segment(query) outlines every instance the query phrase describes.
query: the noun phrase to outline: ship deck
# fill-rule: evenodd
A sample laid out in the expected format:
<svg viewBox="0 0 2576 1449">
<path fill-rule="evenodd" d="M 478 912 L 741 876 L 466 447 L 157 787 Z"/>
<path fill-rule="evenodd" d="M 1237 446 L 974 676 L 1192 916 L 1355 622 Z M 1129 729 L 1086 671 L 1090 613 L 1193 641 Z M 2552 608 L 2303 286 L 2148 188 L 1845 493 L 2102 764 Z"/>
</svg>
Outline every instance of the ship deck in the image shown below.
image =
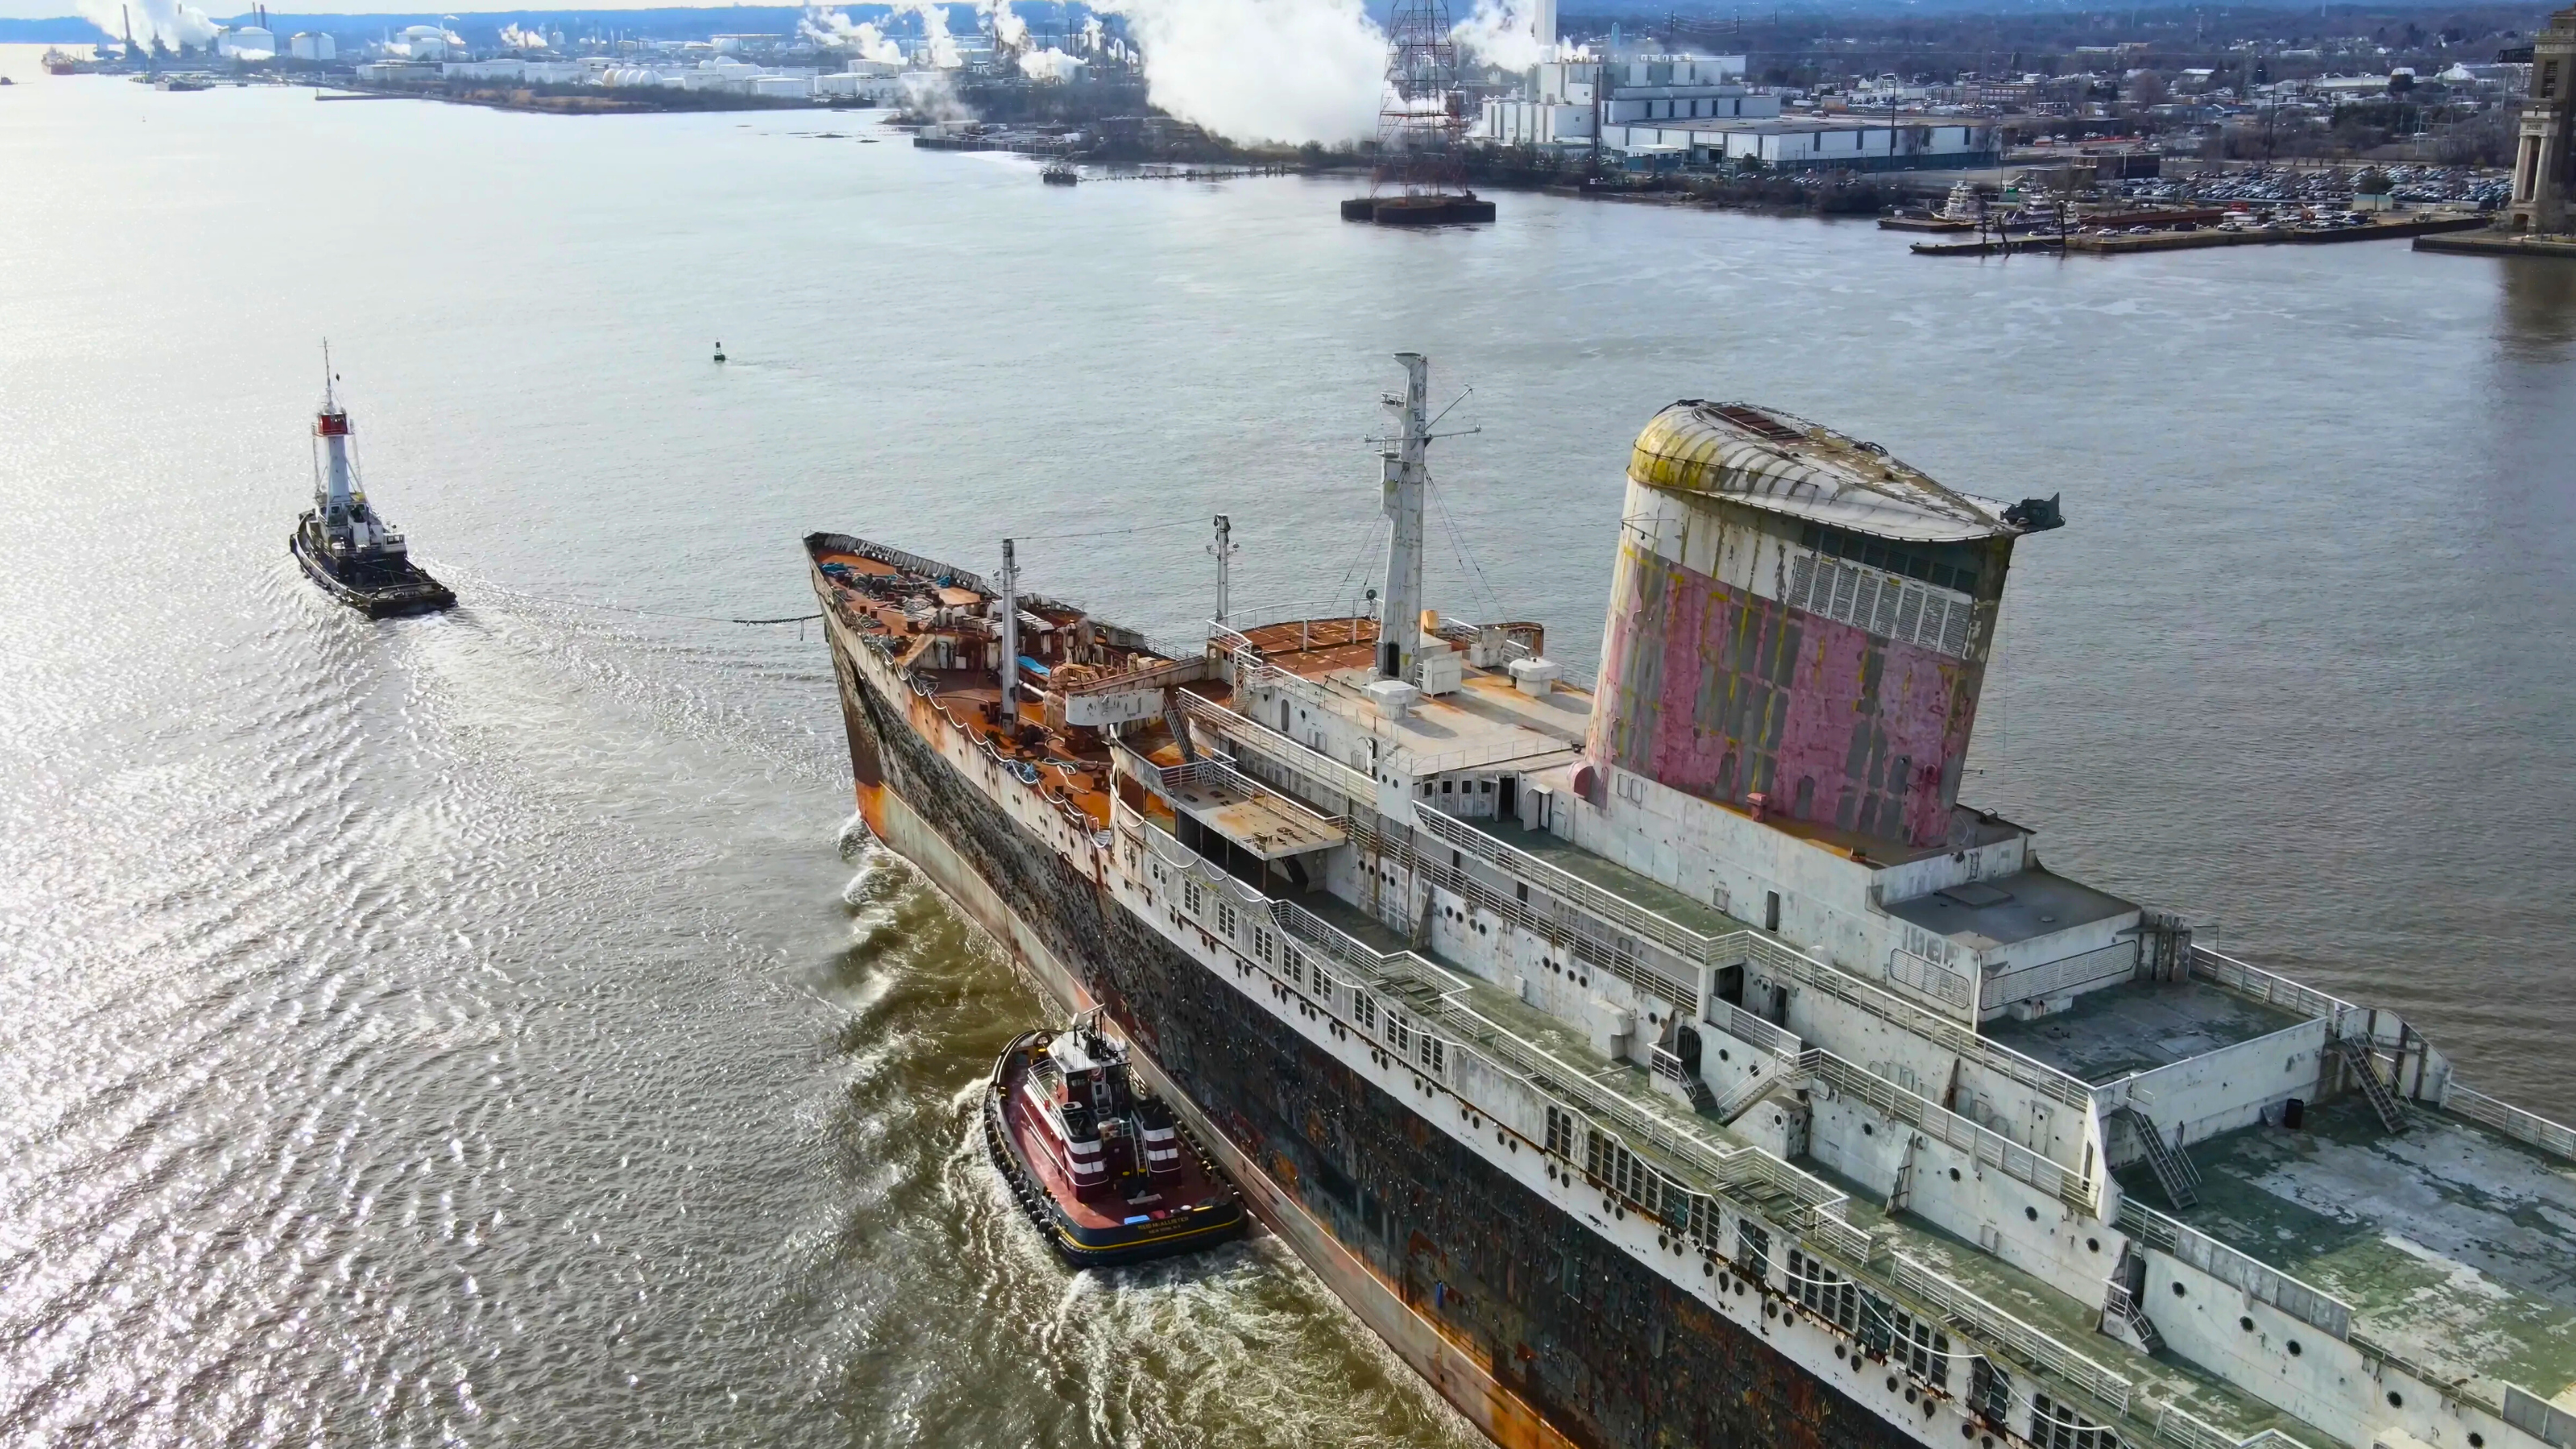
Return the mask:
<svg viewBox="0 0 2576 1449">
<path fill-rule="evenodd" d="M 2293 1027 L 2308 1018 L 2196 978 L 2179 982 L 2131 981 L 2085 992 L 2067 1009 L 2026 1021 L 2000 1017 L 1979 1027 L 1983 1036 L 2097 1086 Z"/>
<path fill-rule="evenodd" d="M 2099 1305 L 2080 1302 L 2038 1278 L 1907 1213 L 1884 1210 L 1885 1191 L 1841 1177 L 1812 1159 L 1800 1158 L 1792 1165 L 1847 1195 L 1846 1217 L 1856 1228 L 1882 1230 L 1891 1248 L 2132 1382 L 2143 1398 L 2174 1405 L 2242 1438 L 2276 1427 L 2332 1443 L 2332 1439 L 2206 1371 L 2171 1354 L 2152 1356 L 2098 1332 Z M 1461 1006 L 1570 1068 L 1570 1074 L 1609 1092 L 1678 1133 L 1740 1148 L 1749 1141 L 1657 1087 L 1646 1068 L 1601 1056 L 1585 1037 L 1455 963 L 1409 946 L 1399 933 L 1345 902 L 1318 894 L 1299 898 L 1299 904 L 1382 952 L 1413 951 L 1441 973 L 1431 985 Z"/>
<path fill-rule="evenodd" d="M 2508 1383 L 2576 1408 L 2576 1169 L 2462 1119 L 2414 1107 L 2406 1132 L 2388 1134 L 2363 1100 L 2352 1096 L 2311 1109 L 2299 1131 L 2257 1125 L 2186 1147 L 2202 1178 L 2195 1208 L 2173 1211 L 2143 1165 L 2122 1171 L 2123 1188 L 2198 1229 L 2349 1304 L 2356 1340 L 2493 1402 Z"/>
</svg>

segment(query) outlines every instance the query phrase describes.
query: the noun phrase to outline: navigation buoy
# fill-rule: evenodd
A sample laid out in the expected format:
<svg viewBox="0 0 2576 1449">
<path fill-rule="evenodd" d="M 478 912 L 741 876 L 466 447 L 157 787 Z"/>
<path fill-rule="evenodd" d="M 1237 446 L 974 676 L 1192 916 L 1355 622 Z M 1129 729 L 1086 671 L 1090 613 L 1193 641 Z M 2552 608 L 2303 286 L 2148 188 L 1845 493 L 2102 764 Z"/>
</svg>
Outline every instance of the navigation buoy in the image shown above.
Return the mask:
<svg viewBox="0 0 2576 1449">
<path fill-rule="evenodd" d="M 718 363 L 722 363 L 727 360 L 723 345 L 719 339 L 715 345 L 713 360 Z"/>
</svg>

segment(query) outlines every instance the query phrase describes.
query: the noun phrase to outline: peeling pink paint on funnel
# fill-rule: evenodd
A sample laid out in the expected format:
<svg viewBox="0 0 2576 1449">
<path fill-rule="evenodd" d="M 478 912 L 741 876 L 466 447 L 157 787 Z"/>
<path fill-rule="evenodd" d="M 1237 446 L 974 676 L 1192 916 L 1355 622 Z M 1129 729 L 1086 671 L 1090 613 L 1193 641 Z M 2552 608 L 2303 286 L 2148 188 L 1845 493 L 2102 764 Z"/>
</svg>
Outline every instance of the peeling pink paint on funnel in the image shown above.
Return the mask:
<svg viewBox="0 0 2576 1449">
<path fill-rule="evenodd" d="M 2008 505 L 1951 491 L 1871 444 L 1752 405 L 1682 402 L 1660 412 L 1636 442 L 1589 750 L 1591 759 L 1751 812 L 1922 848 L 1947 840 L 2013 540 L 2061 522 L 2055 498 Z"/>
</svg>

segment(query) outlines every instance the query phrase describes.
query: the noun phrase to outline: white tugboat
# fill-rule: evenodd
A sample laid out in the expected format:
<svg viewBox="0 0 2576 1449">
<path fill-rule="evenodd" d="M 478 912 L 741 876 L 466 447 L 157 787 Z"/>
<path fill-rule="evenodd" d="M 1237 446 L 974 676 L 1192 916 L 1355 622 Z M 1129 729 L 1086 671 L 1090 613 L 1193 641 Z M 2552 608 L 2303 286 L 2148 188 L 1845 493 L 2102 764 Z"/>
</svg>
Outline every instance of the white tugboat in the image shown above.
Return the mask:
<svg viewBox="0 0 2576 1449">
<path fill-rule="evenodd" d="M 404 535 L 371 507 L 356 471 L 349 414 L 336 401 L 335 375 L 330 370 L 326 345 L 326 394 L 315 421 L 315 507 L 302 515 L 289 548 L 307 575 L 331 595 L 372 617 L 442 610 L 455 604 L 454 593 L 409 560 Z"/>
</svg>

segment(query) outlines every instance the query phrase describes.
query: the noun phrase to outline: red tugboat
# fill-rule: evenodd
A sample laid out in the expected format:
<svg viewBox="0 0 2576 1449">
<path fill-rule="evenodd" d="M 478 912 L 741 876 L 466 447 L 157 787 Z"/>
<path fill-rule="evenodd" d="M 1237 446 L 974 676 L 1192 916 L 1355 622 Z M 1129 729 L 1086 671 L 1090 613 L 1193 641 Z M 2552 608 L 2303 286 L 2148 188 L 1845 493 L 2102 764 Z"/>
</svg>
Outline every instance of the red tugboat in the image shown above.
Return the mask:
<svg viewBox="0 0 2576 1449">
<path fill-rule="evenodd" d="M 1061 1256 L 1076 1267 L 1130 1263 L 1197 1250 L 1229 1239 L 1243 1230 L 1244 1212 L 1238 1193 L 1215 1170 L 1161 1100 L 1133 1086 L 1125 1047 L 1099 1031 L 1096 1011 L 1063 1032 L 1032 1031 L 1013 1040 L 996 1061 L 983 1108 L 987 1148 L 1015 1194 Z"/>
</svg>

